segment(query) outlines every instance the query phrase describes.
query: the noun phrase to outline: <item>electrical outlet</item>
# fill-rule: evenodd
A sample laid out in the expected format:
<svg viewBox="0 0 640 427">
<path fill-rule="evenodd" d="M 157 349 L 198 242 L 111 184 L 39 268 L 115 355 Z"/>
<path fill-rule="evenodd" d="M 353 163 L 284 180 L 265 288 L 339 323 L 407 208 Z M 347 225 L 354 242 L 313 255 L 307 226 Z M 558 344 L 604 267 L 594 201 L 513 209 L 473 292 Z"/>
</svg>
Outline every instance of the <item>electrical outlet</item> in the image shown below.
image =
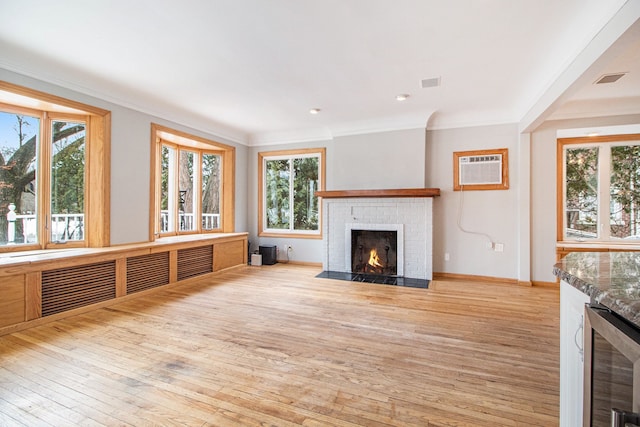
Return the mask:
<svg viewBox="0 0 640 427">
<path fill-rule="evenodd" d="M 450 255 L 449 253 L 445 253 L 444 255 L 444 259 L 445 261 L 449 261 L 450 259 Z"/>
<path fill-rule="evenodd" d="M 494 248 L 495 251 L 498 252 L 503 252 L 504 250 L 504 244 L 500 243 L 495 243 Z"/>
</svg>

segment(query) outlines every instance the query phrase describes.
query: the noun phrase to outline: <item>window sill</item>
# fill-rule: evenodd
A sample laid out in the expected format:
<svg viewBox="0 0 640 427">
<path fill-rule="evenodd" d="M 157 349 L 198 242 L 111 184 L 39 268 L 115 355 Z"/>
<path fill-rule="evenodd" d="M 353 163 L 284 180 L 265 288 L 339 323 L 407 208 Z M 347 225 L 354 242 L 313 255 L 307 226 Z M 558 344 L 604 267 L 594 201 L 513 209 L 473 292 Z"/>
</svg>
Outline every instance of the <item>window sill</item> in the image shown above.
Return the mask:
<svg viewBox="0 0 640 427">
<path fill-rule="evenodd" d="M 219 240 L 227 238 L 235 238 L 239 236 L 247 236 L 249 233 L 214 233 L 207 233 L 189 234 L 166 236 L 159 237 L 149 244 L 153 245 L 156 244 L 160 245 L 164 244 L 187 243 L 196 241 Z"/>
<path fill-rule="evenodd" d="M 44 263 L 60 263 L 73 258 L 88 258 L 104 256 L 108 258 L 115 254 L 124 253 L 136 250 L 153 250 L 159 247 L 170 245 L 179 248 L 183 244 L 188 247 L 195 242 L 203 242 L 214 241 L 218 243 L 235 240 L 239 238 L 247 238 L 248 233 L 239 233 L 194 234 L 159 238 L 152 242 L 142 242 L 99 248 L 40 249 L 17 252 L 8 252 L 0 255 L 0 277 L 4 269 L 9 268 L 5 273 L 21 272 L 17 267 L 26 268 L 32 265 Z"/>
<path fill-rule="evenodd" d="M 616 250 L 628 250 L 632 251 L 636 250 L 640 250 L 640 241 L 626 242 L 604 242 L 600 241 L 594 242 L 580 242 L 577 241 L 573 242 L 556 242 L 556 248 L 561 249 L 587 249 L 591 248 L 595 250 L 611 249 Z"/>
<path fill-rule="evenodd" d="M 323 238 L 321 233 L 316 234 L 306 233 L 301 233 L 279 232 L 261 232 L 257 235 L 260 237 L 264 237 L 287 238 L 310 239 L 317 239 L 319 240 Z"/>
</svg>

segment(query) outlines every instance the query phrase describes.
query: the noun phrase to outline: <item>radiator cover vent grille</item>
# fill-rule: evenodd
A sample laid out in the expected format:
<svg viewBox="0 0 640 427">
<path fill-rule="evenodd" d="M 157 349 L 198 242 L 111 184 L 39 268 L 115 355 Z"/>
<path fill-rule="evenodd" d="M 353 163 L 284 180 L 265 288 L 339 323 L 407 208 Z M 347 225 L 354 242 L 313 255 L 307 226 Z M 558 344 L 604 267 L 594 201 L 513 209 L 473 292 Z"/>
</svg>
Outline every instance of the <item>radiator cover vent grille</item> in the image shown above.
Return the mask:
<svg viewBox="0 0 640 427">
<path fill-rule="evenodd" d="M 126 263 L 127 265 L 127 294 L 129 294 L 156 287 L 169 284 L 170 279 L 169 266 L 169 252 L 162 252 L 151 254 L 128 258 Z"/>
<path fill-rule="evenodd" d="M 213 272 L 213 245 L 178 250 L 177 271 L 177 280 L 183 280 L 187 278 L 209 273 Z"/>
<path fill-rule="evenodd" d="M 116 274 L 115 261 L 105 262 L 52 270 L 42 271 L 42 317 L 116 298 Z"/>
</svg>

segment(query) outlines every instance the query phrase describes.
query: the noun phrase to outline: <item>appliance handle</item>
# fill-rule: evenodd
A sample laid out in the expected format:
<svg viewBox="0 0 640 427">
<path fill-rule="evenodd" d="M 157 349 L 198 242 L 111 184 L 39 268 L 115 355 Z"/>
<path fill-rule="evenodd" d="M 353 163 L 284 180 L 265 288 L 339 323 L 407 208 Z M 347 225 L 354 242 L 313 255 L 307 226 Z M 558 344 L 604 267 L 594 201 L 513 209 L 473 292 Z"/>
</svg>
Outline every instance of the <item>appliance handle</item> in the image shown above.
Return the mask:
<svg viewBox="0 0 640 427">
<path fill-rule="evenodd" d="M 584 342 L 581 343 L 577 340 L 580 338 L 582 342 L 583 340 L 583 322 L 581 322 L 574 335 L 574 342 L 576 347 L 577 347 L 580 357 L 581 361 L 584 362 Z"/>
<path fill-rule="evenodd" d="M 618 409 L 612 408 L 611 413 L 611 427 L 624 427 L 629 424 L 634 425 L 640 425 L 640 414 L 636 413 L 623 411 Z"/>
</svg>

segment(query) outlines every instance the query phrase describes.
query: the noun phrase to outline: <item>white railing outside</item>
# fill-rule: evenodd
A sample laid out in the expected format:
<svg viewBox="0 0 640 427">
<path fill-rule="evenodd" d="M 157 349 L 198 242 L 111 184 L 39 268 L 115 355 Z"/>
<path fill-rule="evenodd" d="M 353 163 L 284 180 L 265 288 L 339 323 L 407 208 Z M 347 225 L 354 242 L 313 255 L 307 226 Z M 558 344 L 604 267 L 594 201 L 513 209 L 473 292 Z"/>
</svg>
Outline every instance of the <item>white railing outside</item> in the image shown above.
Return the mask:
<svg viewBox="0 0 640 427">
<path fill-rule="evenodd" d="M 179 213 L 178 217 L 179 231 L 188 231 L 194 229 L 194 214 L 190 213 Z M 202 230 L 210 230 L 219 228 L 219 214 L 202 214 Z M 164 233 L 169 231 L 169 210 L 161 210 L 160 227 L 160 232 Z"/>
<path fill-rule="evenodd" d="M 84 240 L 84 214 L 55 214 L 51 216 L 51 241 L 65 241 Z"/>
<path fill-rule="evenodd" d="M 51 218 L 50 230 L 51 234 L 51 241 L 56 242 L 84 240 L 84 214 L 53 214 Z M 22 222 L 23 243 L 37 243 L 37 224 L 36 215 L 29 214 L 27 215 L 16 215 L 14 220 Z M 9 230 L 14 225 L 9 220 Z M 11 231 L 7 234 L 11 237 Z"/>
<path fill-rule="evenodd" d="M 22 229 L 23 233 L 24 243 L 37 243 L 37 223 L 35 215 L 16 215 L 16 221 L 22 221 L 23 228 Z M 9 222 L 9 227 L 11 227 L 11 222 Z M 9 239 L 11 243 L 11 238 L 9 238 Z"/>
<path fill-rule="evenodd" d="M 84 240 L 84 214 L 53 214 L 51 218 L 50 230 L 51 234 L 51 241 L 56 242 Z M 18 221 L 22 222 L 22 234 L 23 240 L 19 243 L 37 243 L 37 220 L 35 214 L 18 215 L 11 211 L 12 215 L 8 216 L 8 229 L 9 243 L 15 243 L 15 222 Z M 219 228 L 219 214 L 202 214 L 202 230 L 211 230 Z M 194 215 L 191 213 L 180 213 L 178 218 L 180 231 L 194 230 Z M 168 232 L 169 216 L 168 211 L 161 211 L 161 232 Z"/>
<path fill-rule="evenodd" d="M 219 219 L 220 215 L 218 214 L 204 214 L 203 212 L 202 217 L 202 226 L 203 230 L 210 230 L 219 228 Z"/>
</svg>

